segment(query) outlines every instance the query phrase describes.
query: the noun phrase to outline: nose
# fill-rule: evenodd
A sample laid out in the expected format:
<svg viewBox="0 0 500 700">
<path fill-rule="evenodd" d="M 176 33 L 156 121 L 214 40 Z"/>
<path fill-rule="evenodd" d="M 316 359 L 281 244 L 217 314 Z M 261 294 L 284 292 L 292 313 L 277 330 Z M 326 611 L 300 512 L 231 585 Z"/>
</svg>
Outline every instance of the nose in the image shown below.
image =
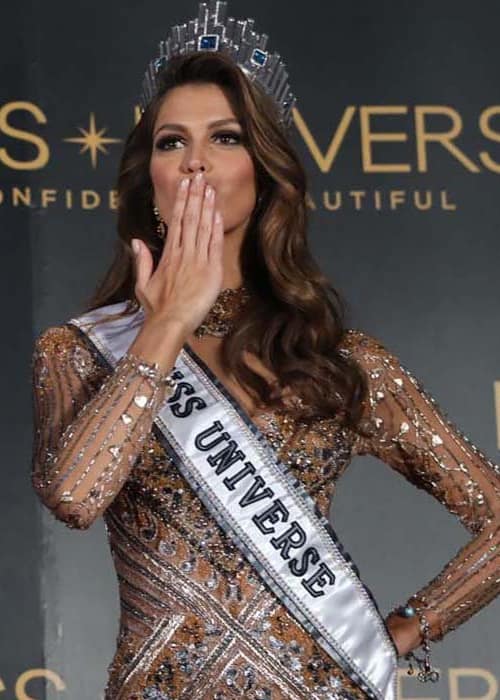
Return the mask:
<svg viewBox="0 0 500 700">
<path fill-rule="evenodd" d="M 196 173 L 201 170 L 201 171 L 205 171 L 205 166 L 202 162 L 201 160 L 189 160 L 187 168 L 188 172 L 192 172 Z"/>
<path fill-rule="evenodd" d="M 199 172 L 204 172 L 202 173 L 206 174 L 206 170 L 204 164 L 193 166 L 191 164 L 188 168 L 188 174 L 190 177 L 190 179 L 193 179 L 195 175 Z"/>
<path fill-rule="evenodd" d="M 204 144 L 193 139 L 186 147 L 183 153 L 183 157 L 180 165 L 183 177 L 189 177 L 189 179 L 193 179 L 198 172 L 203 172 L 206 176 L 211 170 L 210 166 L 207 162 L 207 154 L 204 149 Z"/>
<path fill-rule="evenodd" d="M 182 165 L 187 172 L 195 174 L 199 171 L 206 171 L 205 153 L 203 149 L 203 144 L 199 143 L 191 143 L 185 150 Z"/>
<path fill-rule="evenodd" d="M 198 172 L 203 172 L 206 178 L 207 173 L 207 169 L 204 163 L 199 159 L 189 159 L 185 168 L 183 168 L 185 177 L 187 175 L 191 181 Z"/>
</svg>

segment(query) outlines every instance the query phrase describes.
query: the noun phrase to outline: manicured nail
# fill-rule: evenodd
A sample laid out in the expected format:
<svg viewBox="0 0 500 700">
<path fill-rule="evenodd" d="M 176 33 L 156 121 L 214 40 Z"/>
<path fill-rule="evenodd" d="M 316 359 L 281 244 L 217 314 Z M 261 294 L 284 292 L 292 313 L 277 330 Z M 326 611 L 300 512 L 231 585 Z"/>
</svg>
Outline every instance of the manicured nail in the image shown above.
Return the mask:
<svg viewBox="0 0 500 700">
<path fill-rule="evenodd" d="M 187 189 L 189 182 L 189 178 L 183 178 L 180 183 L 180 187 L 184 190 Z"/>
<path fill-rule="evenodd" d="M 140 245 L 137 239 L 132 239 L 132 246 L 133 250 L 136 255 L 138 254 L 140 249 Z"/>
</svg>

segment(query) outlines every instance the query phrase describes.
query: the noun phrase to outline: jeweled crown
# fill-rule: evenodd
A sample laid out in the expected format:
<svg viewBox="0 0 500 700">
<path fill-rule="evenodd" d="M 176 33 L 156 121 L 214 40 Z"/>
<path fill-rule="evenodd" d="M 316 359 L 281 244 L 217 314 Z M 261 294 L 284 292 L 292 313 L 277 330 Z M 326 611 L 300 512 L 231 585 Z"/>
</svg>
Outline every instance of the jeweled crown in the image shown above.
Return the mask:
<svg viewBox="0 0 500 700">
<path fill-rule="evenodd" d="M 273 98 L 279 108 L 280 122 L 288 129 L 292 122 L 292 110 L 297 100 L 290 90 L 286 66 L 279 54 L 266 51 L 268 36 L 254 31 L 254 19 L 237 20 L 232 17 L 226 18 L 227 1 L 209 0 L 209 2 L 199 2 L 198 17 L 183 24 L 172 26 L 168 37 L 159 43 L 159 56 L 150 62 L 144 76 L 140 101 L 142 113 L 158 91 L 158 77 L 172 56 L 197 51 L 221 51 L 227 53 L 242 70 L 251 82 L 256 81 L 263 89 L 265 93 Z"/>
</svg>

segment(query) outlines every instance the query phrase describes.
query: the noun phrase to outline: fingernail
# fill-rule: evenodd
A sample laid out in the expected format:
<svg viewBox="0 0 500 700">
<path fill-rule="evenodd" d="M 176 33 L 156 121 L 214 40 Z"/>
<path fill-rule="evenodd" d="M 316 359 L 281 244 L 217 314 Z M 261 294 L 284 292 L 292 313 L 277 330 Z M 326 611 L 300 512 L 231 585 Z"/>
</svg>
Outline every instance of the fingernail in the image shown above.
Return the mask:
<svg viewBox="0 0 500 700">
<path fill-rule="evenodd" d="M 183 178 L 180 183 L 180 187 L 183 189 L 186 189 L 189 183 L 189 178 Z"/>
<path fill-rule="evenodd" d="M 132 246 L 133 250 L 136 255 L 138 254 L 140 249 L 140 245 L 137 239 L 132 239 Z"/>
<path fill-rule="evenodd" d="M 197 184 L 200 183 L 203 177 L 203 173 L 202 172 L 198 172 L 195 177 L 194 179 Z"/>
</svg>

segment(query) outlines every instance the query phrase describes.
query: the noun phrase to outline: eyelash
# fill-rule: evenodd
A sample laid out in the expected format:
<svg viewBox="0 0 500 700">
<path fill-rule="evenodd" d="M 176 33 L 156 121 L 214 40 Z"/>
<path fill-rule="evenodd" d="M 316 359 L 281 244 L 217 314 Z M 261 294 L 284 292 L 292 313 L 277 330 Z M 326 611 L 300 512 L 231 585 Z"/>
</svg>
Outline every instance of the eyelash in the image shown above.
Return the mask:
<svg viewBox="0 0 500 700">
<path fill-rule="evenodd" d="M 163 148 L 164 145 L 168 145 L 172 143 L 181 139 L 181 137 L 175 135 L 171 135 L 160 138 L 157 142 L 155 147 L 161 150 L 176 150 L 172 148 Z M 220 137 L 228 137 L 236 139 L 237 143 L 241 143 L 242 137 L 240 133 L 234 132 L 225 131 L 223 132 L 218 132 L 213 136 Z M 225 144 L 228 145 L 237 145 L 235 144 Z"/>
</svg>

